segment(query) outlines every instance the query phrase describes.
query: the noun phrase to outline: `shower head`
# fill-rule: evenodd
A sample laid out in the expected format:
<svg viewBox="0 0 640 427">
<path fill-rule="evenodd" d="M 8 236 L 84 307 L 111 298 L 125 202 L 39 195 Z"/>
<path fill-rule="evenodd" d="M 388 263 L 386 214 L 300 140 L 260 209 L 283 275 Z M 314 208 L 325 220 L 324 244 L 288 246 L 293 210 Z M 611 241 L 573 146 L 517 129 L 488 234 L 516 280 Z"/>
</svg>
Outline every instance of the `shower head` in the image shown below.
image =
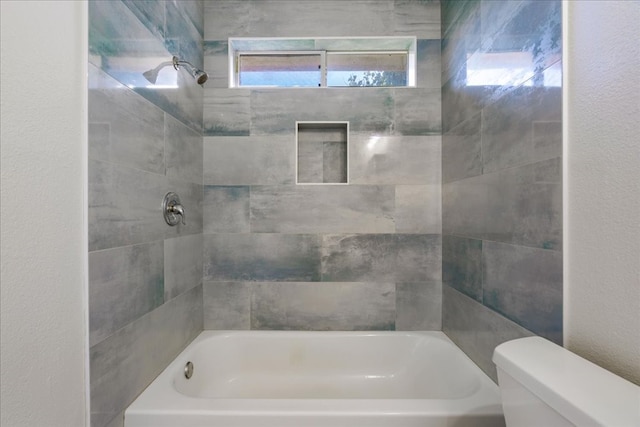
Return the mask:
<svg viewBox="0 0 640 427">
<path fill-rule="evenodd" d="M 144 72 L 143 75 L 150 83 L 155 84 L 160 70 L 167 66 L 172 66 L 176 71 L 180 67 L 185 68 L 190 75 L 195 79 L 198 84 L 202 85 L 208 80 L 208 76 L 206 72 L 197 68 L 187 61 L 180 60 L 178 57 L 174 56 L 171 61 L 163 62 L 154 68 Z"/>
<path fill-rule="evenodd" d="M 208 76 L 206 72 L 197 68 L 193 65 L 187 61 L 180 60 L 178 57 L 174 56 L 173 59 L 173 65 L 176 70 L 181 66 L 185 68 L 190 75 L 195 79 L 198 84 L 202 85 L 208 80 Z"/>
<path fill-rule="evenodd" d="M 163 62 L 156 67 L 147 71 L 143 73 L 143 75 L 150 83 L 155 84 L 160 70 L 167 66 L 174 65 L 174 61 L 165 61 L 167 62 Z"/>
</svg>

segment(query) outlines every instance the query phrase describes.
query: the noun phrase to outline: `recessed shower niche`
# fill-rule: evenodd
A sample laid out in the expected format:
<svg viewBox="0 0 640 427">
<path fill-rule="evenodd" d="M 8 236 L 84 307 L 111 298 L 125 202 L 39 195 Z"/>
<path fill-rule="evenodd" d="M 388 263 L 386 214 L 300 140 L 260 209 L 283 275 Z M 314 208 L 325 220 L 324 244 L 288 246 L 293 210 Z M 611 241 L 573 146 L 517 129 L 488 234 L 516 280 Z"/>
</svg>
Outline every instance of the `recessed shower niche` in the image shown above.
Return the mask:
<svg viewBox="0 0 640 427">
<path fill-rule="evenodd" d="M 296 184 L 348 184 L 348 144 L 349 122 L 296 122 Z"/>
</svg>

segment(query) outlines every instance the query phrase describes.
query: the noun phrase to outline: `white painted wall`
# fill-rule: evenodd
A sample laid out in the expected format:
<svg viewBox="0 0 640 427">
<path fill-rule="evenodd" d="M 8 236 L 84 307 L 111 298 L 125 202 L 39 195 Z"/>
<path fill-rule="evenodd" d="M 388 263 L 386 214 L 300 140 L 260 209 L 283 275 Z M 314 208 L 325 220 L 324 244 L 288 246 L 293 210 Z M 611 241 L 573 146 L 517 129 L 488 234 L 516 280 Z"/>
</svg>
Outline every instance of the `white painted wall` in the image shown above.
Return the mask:
<svg viewBox="0 0 640 427">
<path fill-rule="evenodd" d="M 1 27 L 1 143 L 0 147 L 1 217 L 0 317 L 1 347 L 0 425 L 10 427 L 74 427 L 87 425 L 86 367 L 87 362 L 86 303 L 87 248 L 86 215 L 86 120 L 87 9 L 84 1 L 5 1 L 0 3 Z"/>
<path fill-rule="evenodd" d="M 608 1 L 569 1 L 564 4 L 565 60 L 565 264 L 565 346 L 584 357 L 640 385 L 640 43 L 640 2 L 626 0 Z"/>
</svg>

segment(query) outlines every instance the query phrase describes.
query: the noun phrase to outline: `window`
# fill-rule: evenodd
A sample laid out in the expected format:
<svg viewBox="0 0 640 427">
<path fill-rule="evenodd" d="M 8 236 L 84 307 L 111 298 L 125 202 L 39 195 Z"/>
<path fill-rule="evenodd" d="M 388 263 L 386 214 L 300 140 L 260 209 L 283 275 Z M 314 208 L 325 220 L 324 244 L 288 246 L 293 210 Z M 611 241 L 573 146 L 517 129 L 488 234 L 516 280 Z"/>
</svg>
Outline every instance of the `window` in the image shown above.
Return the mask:
<svg viewBox="0 0 640 427">
<path fill-rule="evenodd" d="M 398 87 L 415 86 L 416 38 L 396 37 L 383 38 L 370 37 L 366 38 L 339 39 L 335 38 L 305 39 L 229 39 L 230 87 L 347 87 L 351 86 L 370 87 Z"/>
</svg>

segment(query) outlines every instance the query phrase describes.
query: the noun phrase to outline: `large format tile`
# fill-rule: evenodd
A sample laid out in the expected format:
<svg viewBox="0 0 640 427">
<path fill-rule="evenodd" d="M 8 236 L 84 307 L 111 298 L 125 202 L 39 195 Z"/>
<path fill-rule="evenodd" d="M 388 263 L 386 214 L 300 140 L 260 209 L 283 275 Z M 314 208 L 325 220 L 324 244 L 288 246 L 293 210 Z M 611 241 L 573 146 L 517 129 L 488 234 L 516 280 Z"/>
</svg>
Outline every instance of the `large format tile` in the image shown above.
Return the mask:
<svg viewBox="0 0 640 427">
<path fill-rule="evenodd" d="M 203 292 L 204 328 L 218 330 L 246 330 L 250 329 L 251 290 L 252 282 L 220 282 L 208 281 L 204 283 Z"/>
<path fill-rule="evenodd" d="M 349 121 L 349 128 L 351 132 L 363 131 L 368 132 L 387 132 L 391 129 L 394 115 L 394 90 L 386 88 L 366 88 L 362 91 L 355 88 L 280 88 L 276 89 L 259 89 L 251 90 L 251 135 L 282 134 L 294 135 L 296 121 Z"/>
<path fill-rule="evenodd" d="M 322 281 L 371 281 L 410 282 L 437 280 L 441 280 L 441 239 L 439 235 L 423 234 L 364 234 L 360 235 L 324 235 L 322 249 Z"/>
<path fill-rule="evenodd" d="M 89 64 L 88 118 L 89 124 L 89 158 L 123 165 L 150 172 L 164 174 L 165 167 L 164 158 L 164 115 L 163 111 L 93 65 Z"/>
<path fill-rule="evenodd" d="M 107 425 L 125 409 L 202 329 L 202 287 L 198 286 L 161 306 L 118 331 L 113 335 L 90 348 L 90 357 L 91 427 L 103 427 Z"/>
<path fill-rule="evenodd" d="M 447 183 L 470 177 L 479 175 L 483 173 L 482 152 L 482 142 L 481 123 L 482 113 L 480 113 L 456 127 L 442 136 L 442 182 Z"/>
<path fill-rule="evenodd" d="M 483 244 L 482 240 L 471 239 L 448 235 L 442 235 L 442 255 L 443 261 L 442 265 L 443 283 L 455 289 L 482 303 L 483 269 L 482 254 Z"/>
<path fill-rule="evenodd" d="M 406 35 L 415 36 L 422 39 L 439 39 L 441 36 L 441 16 L 440 1 L 394 0 L 394 31 L 395 35 Z"/>
<path fill-rule="evenodd" d="M 116 248 L 89 253 L 89 313 L 90 345 L 94 345 L 106 338 L 111 334 L 159 306 L 164 302 L 163 241 L 157 241 L 150 243 Z"/>
<path fill-rule="evenodd" d="M 101 69 L 124 85 L 131 88 L 151 102 L 197 131 L 202 130 L 202 88 L 183 70 L 176 71 L 171 67 L 165 67 L 160 74 L 159 85 L 153 85 L 143 77 L 143 72 L 155 68 L 161 61 L 170 61 L 173 53 L 166 47 L 164 41 L 146 27 L 131 10 L 120 1 L 90 1 L 89 6 L 89 62 Z"/>
<path fill-rule="evenodd" d="M 396 330 L 441 330 L 442 326 L 442 283 L 439 281 L 432 281 L 428 282 L 420 282 L 396 283 L 396 318 L 395 322 Z"/>
<path fill-rule="evenodd" d="M 562 132 L 561 122 L 562 118 L 562 111 L 561 88 L 529 87 L 524 86 L 510 92 L 497 101 L 484 109 L 482 115 L 482 147 L 483 169 L 485 173 L 524 164 L 561 156 L 562 152 L 561 136 Z M 534 145 L 534 128 L 538 128 L 538 136 Z M 549 125 L 556 122 L 556 126 Z"/>
<path fill-rule="evenodd" d="M 202 19 L 202 13 L 198 11 L 198 1 L 184 0 L 176 2 L 165 2 L 166 11 L 165 24 L 166 32 L 165 45 L 172 54 L 177 55 L 180 59 L 188 61 L 199 68 L 203 68 L 203 42 L 202 35 L 196 26 L 201 22 L 193 22 Z"/>
<path fill-rule="evenodd" d="M 404 135 L 440 135 L 442 132 L 441 88 L 396 88 L 393 95 L 395 103 L 394 126 L 394 133 Z"/>
<path fill-rule="evenodd" d="M 441 180 L 441 136 L 382 136 L 364 133 L 356 133 L 351 136 L 349 153 L 350 183 L 355 184 L 440 184 Z"/>
<path fill-rule="evenodd" d="M 204 234 L 221 233 L 248 233 L 250 230 L 250 187 L 246 186 L 204 186 L 204 211 L 203 215 L 204 229 Z"/>
<path fill-rule="evenodd" d="M 202 184 L 203 168 L 202 152 L 203 150 L 203 140 L 201 135 L 168 114 L 165 114 L 165 150 L 166 174 L 168 178 L 175 180 L 184 181 L 198 184 Z"/>
<path fill-rule="evenodd" d="M 251 329 L 320 330 L 395 330 L 395 287 L 393 283 L 286 283 L 263 282 L 253 284 L 251 303 Z"/>
<path fill-rule="evenodd" d="M 495 365 L 491 360 L 495 347 L 504 342 L 515 339 L 534 335 L 533 333 L 470 298 L 447 286 L 443 286 L 443 321 L 442 330 L 459 347 L 495 382 L 497 382 L 497 374 Z"/>
<path fill-rule="evenodd" d="M 204 243 L 204 279 L 210 281 L 320 281 L 320 239 L 319 235 L 299 234 L 262 234 L 222 234 L 206 235 Z"/>
<path fill-rule="evenodd" d="M 394 231 L 395 225 L 393 220 L 395 191 L 393 186 L 255 186 L 251 187 L 251 232 L 284 233 L 386 233 Z"/>
<path fill-rule="evenodd" d="M 295 142 L 293 136 L 286 137 L 263 136 L 259 137 L 204 137 L 204 185 L 253 185 L 291 184 L 295 182 Z"/>
<path fill-rule="evenodd" d="M 179 196 L 185 212 L 184 218 L 185 224 L 179 223 L 175 226 L 169 226 L 164 220 L 161 210 L 158 208 L 157 215 L 164 227 L 165 231 L 164 236 L 168 238 L 193 234 L 202 233 L 203 227 L 203 185 L 168 179 L 166 185 L 166 191 L 176 192 Z"/>
<path fill-rule="evenodd" d="M 483 254 L 483 303 L 531 331 L 562 345 L 562 270 L 562 252 L 489 242 L 484 242 L 482 250 Z"/>
<path fill-rule="evenodd" d="M 417 87 L 422 88 L 430 88 L 441 89 L 441 40 L 439 38 L 426 40 L 424 39 L 418 39 L 416 52 L 417 60 L 416 68 L 417 78 Z"/>
<path fill-rule="evenodd" d="M 208 2 L 205 7 L 205 36 L 207 40 L 229 37 L 251 36 L 270 37 L 315 37 L 368 36 L 391 35 L 393 20 L 393 2 L 347 2 L 336 0 L 310 0 L 298 3 L 287 0 L 261 1 L 234 1 L 225 2 Z"/>
<path fill-rule="evenodd" d="M 562 205 L 561 160 L 557 158 L 532 164 L 445 184 L 443 188 L 443 233 L 448 234 L 542 248 L 560 250 L 562 246 Z"/>
<path fill-rule="evenodd" d="M 400 185 L 396 186 L 395 197 L 395 224 L 397 233 L 414 233 L 437 234 L 441 234 L 441 186 L 437 184 L 429 185 Z"/>
<path fill-rule="evenodd" d="M 102 162 L 89 160 L 89 201 L 88 205 L 89 225 L 89 251 L 159 240 L 164 237 L 166 224 L 163 219 L 159 207 L 166 192 L 166 180 L 164 176 Z"/>
<path fill-rule="evenodd" d="M 206 83 L 206 88 L 228 88 L 229 86 L 228 42 L 226 38 L 223 40 L 206 40 L 204 43 L 204 70 L 208 73 L 209 77 Z M 208 127 L 205 123 L 205 129 Z M 207 91 L 205 89 L 205 97 Z"/>
<path fill-rule="evenodd" d="M 247 89 L 231 88 L 207 87 L 204 91 L 203 131 L 205 136 L 249 136 L 250 130 L 252 109 L 250 107 L 250 91 Z"/>
<path fill-rule="evenodd" d="M 168 239 L 164 240 L 164 298 L 166 302 L 202 283 L 203 269 L 202 253 L 203 247 L 203 239 L 202 234 L 196 234 Z"/>
</svg>

